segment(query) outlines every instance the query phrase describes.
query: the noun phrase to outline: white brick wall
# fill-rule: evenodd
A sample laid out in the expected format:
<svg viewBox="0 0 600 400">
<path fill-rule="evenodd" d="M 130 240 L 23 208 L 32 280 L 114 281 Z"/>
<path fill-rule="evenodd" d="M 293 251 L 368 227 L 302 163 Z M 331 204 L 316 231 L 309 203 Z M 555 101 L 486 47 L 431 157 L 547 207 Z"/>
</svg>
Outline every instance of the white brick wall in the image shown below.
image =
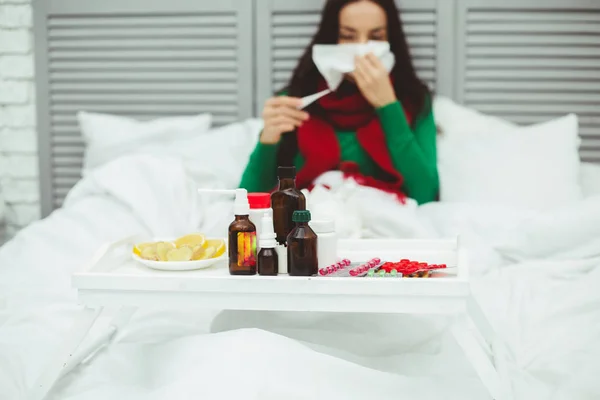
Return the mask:
<svg viewBox="0 0 600 400">
<path fill-rule="evenodd" d="M 32 43 L 32 13 L 30 0 L 0 0 L 0 198 L 4 198 L 6 204 L 5 215 L 7 225 L 6 232 L 9 237 L 28 224 L 40 218 L 37 143 L 35 124 L 34 73 Z"/>
</svg>

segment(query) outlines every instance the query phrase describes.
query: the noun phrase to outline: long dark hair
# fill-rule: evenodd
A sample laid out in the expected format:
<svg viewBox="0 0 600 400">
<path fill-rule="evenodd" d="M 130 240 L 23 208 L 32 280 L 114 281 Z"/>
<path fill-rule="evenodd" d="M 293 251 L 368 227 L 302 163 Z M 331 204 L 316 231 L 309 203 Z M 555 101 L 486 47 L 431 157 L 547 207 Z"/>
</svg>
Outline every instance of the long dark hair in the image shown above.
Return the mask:
<svg viewBox="0 0 600 400">
<path fill-rule="evenodd" d="M 391 72 L 394 79 L 394 87 L 396 95 L 403 106 L 411 115 L 415 116 L 414 121 L 425 112 L 428 111 L 430 93 L 427 85 L 418 78 L 414 67 L 406 37 L 397 7 L 394 0 L 369 0 L 378 5 L 384 10 L 387 16 L 387 32 L 390 48 L 396 59 L 395 65 Z M 322 78 L 312 59 L 312 48 L 314 44 L 338 44 L 339 26 L 339 15 L 343 7 L 349 4 L 361 0 L 327 0 L 322 11 L 321 22 L 315 35 L 301 57 L 285 90 L 289 96 L 302 97 L 316 92 L 318 82 Z M 283 166 L 289 166 L 294 165 L 294 159 L 298 151 L 296 131 L 283 134 L 277 157 L 278 165 Z M 313 115 L 322 114 L 317 102 L 306 110 Z"/>
</svg>

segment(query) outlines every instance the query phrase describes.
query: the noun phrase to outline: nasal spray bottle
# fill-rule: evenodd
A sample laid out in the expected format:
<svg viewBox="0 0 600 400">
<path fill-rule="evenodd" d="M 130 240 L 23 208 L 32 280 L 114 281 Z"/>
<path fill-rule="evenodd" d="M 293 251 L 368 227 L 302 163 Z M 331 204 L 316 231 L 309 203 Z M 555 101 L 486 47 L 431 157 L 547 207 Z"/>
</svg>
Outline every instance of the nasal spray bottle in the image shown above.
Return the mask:
<svg viewBox="0 0 600 400">
<path fill-rule="evenodd" d="M 228 231 L 228 241 L 229 271 L 231 275 L 255 275 L 257 271 L 256 234 L 256 226 L 249 220 L 250 208 L 248 198 L 248 194 L 246 189 L 222 190 L 199 189 L 199 193 L 209 193 L 228 194 L 235 193 L 234 211 L 235 219 L 229 226 Z"/>
<path fill-rule="evenodd" d="M 276 276 L 279 272 L 279 263 L 278 254 L 276 250 L 277 245 L 276 236 L 273 226 L 273 219 L 269 213 L 265 213 L 262 218 L 261 223 L 261 228 L 259 240 L 259 245 L 260 249 L 258 254 L 258 258 L 257 262 L 259 275 L 266 276 Z"/>
</svg>

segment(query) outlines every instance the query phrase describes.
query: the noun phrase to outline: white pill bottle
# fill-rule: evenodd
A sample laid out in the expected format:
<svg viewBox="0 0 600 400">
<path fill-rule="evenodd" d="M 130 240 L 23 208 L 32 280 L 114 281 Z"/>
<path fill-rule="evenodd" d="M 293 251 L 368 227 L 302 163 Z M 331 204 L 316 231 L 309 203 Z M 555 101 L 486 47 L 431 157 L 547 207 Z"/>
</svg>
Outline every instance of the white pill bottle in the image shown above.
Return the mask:
<svg viewBox="0 0 600 400">
<path fill-rule="evenodd" d="M 256 226 L 257 244 L 257 255 L 261 248 L 259 239 L 262 233 L 262 219 L 265 214 L 267 214 L 272 218 L 273 214 L 271 206 L 270 193 L 248 193 L 248 201 L 250 209 L 249 212 L 249 218 L 252 223 Z"/>
<path fill-rule="evenodd" d="M 320 269 L 331 265 L 337 263 L 338 238 L 335 229 L 335 224 L 334 220 L 328 219 L 323 219 L 319 220 L 310 220 L 309 225 L 317 235 L 317 248 L 318 268 Z"/>
</svg>

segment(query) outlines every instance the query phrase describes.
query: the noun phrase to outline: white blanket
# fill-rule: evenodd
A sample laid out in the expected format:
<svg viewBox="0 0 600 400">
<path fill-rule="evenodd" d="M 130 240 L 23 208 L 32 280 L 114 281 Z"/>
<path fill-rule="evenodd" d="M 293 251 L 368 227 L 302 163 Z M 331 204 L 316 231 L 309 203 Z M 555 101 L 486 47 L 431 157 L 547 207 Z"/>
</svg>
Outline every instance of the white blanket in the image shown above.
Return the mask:
<svg viewBox="0 0 600 400">
<path fill-rule="evenodd" d="M 486 393 L 446 332 L 446 320 L 410 317 L 381 318 L 376 316 L 343 315 L 335 316 L 258 313 L 193 313 L 174 310 L 141 310 L 111 348 L 61 381 L 54 390 L 52 399 L 162 399 L 166 398 L 333 399 L 483 399 Z M 600 197 L 589 197 L 581 207 L 565 210 L 555 216 L 517 213 L 506 209 L 475 208 L 464 205 L 433 204 L 418 208 L 413 204 L 402 206 L 386 195 L 343 181 L 333 193 L 317 192 L 309 197 L 309 205 L 317 214 L 331 207 L 346 211 L 345 236 L 439 237 L 460 234 L 473 255 L 474 293 L 509 347 L 510 380 L 517 399 L 546 399 L 567 400 L 600 398 L 600 387 L 593 371 L 598 370 L 600 326 L 600 248 L 597 244 L 600 222 Z M 64 208 L 25 230 L 0 250 L 0 391 L 2 399 L 22 399 L 67 330 L 77 308 L 69 274 L 81 267 L 100 244 L 133 234 L 170 236 L 198 229 L 221 236 L 230 220 L 231 202 L 195 198 L 189 173 L 179 160 L 139 155 L 121 158 L 98 169 L 79 184 L 68 197 Z M 209 331 L 228 331 L 206 336 Z"/>
</svg>

